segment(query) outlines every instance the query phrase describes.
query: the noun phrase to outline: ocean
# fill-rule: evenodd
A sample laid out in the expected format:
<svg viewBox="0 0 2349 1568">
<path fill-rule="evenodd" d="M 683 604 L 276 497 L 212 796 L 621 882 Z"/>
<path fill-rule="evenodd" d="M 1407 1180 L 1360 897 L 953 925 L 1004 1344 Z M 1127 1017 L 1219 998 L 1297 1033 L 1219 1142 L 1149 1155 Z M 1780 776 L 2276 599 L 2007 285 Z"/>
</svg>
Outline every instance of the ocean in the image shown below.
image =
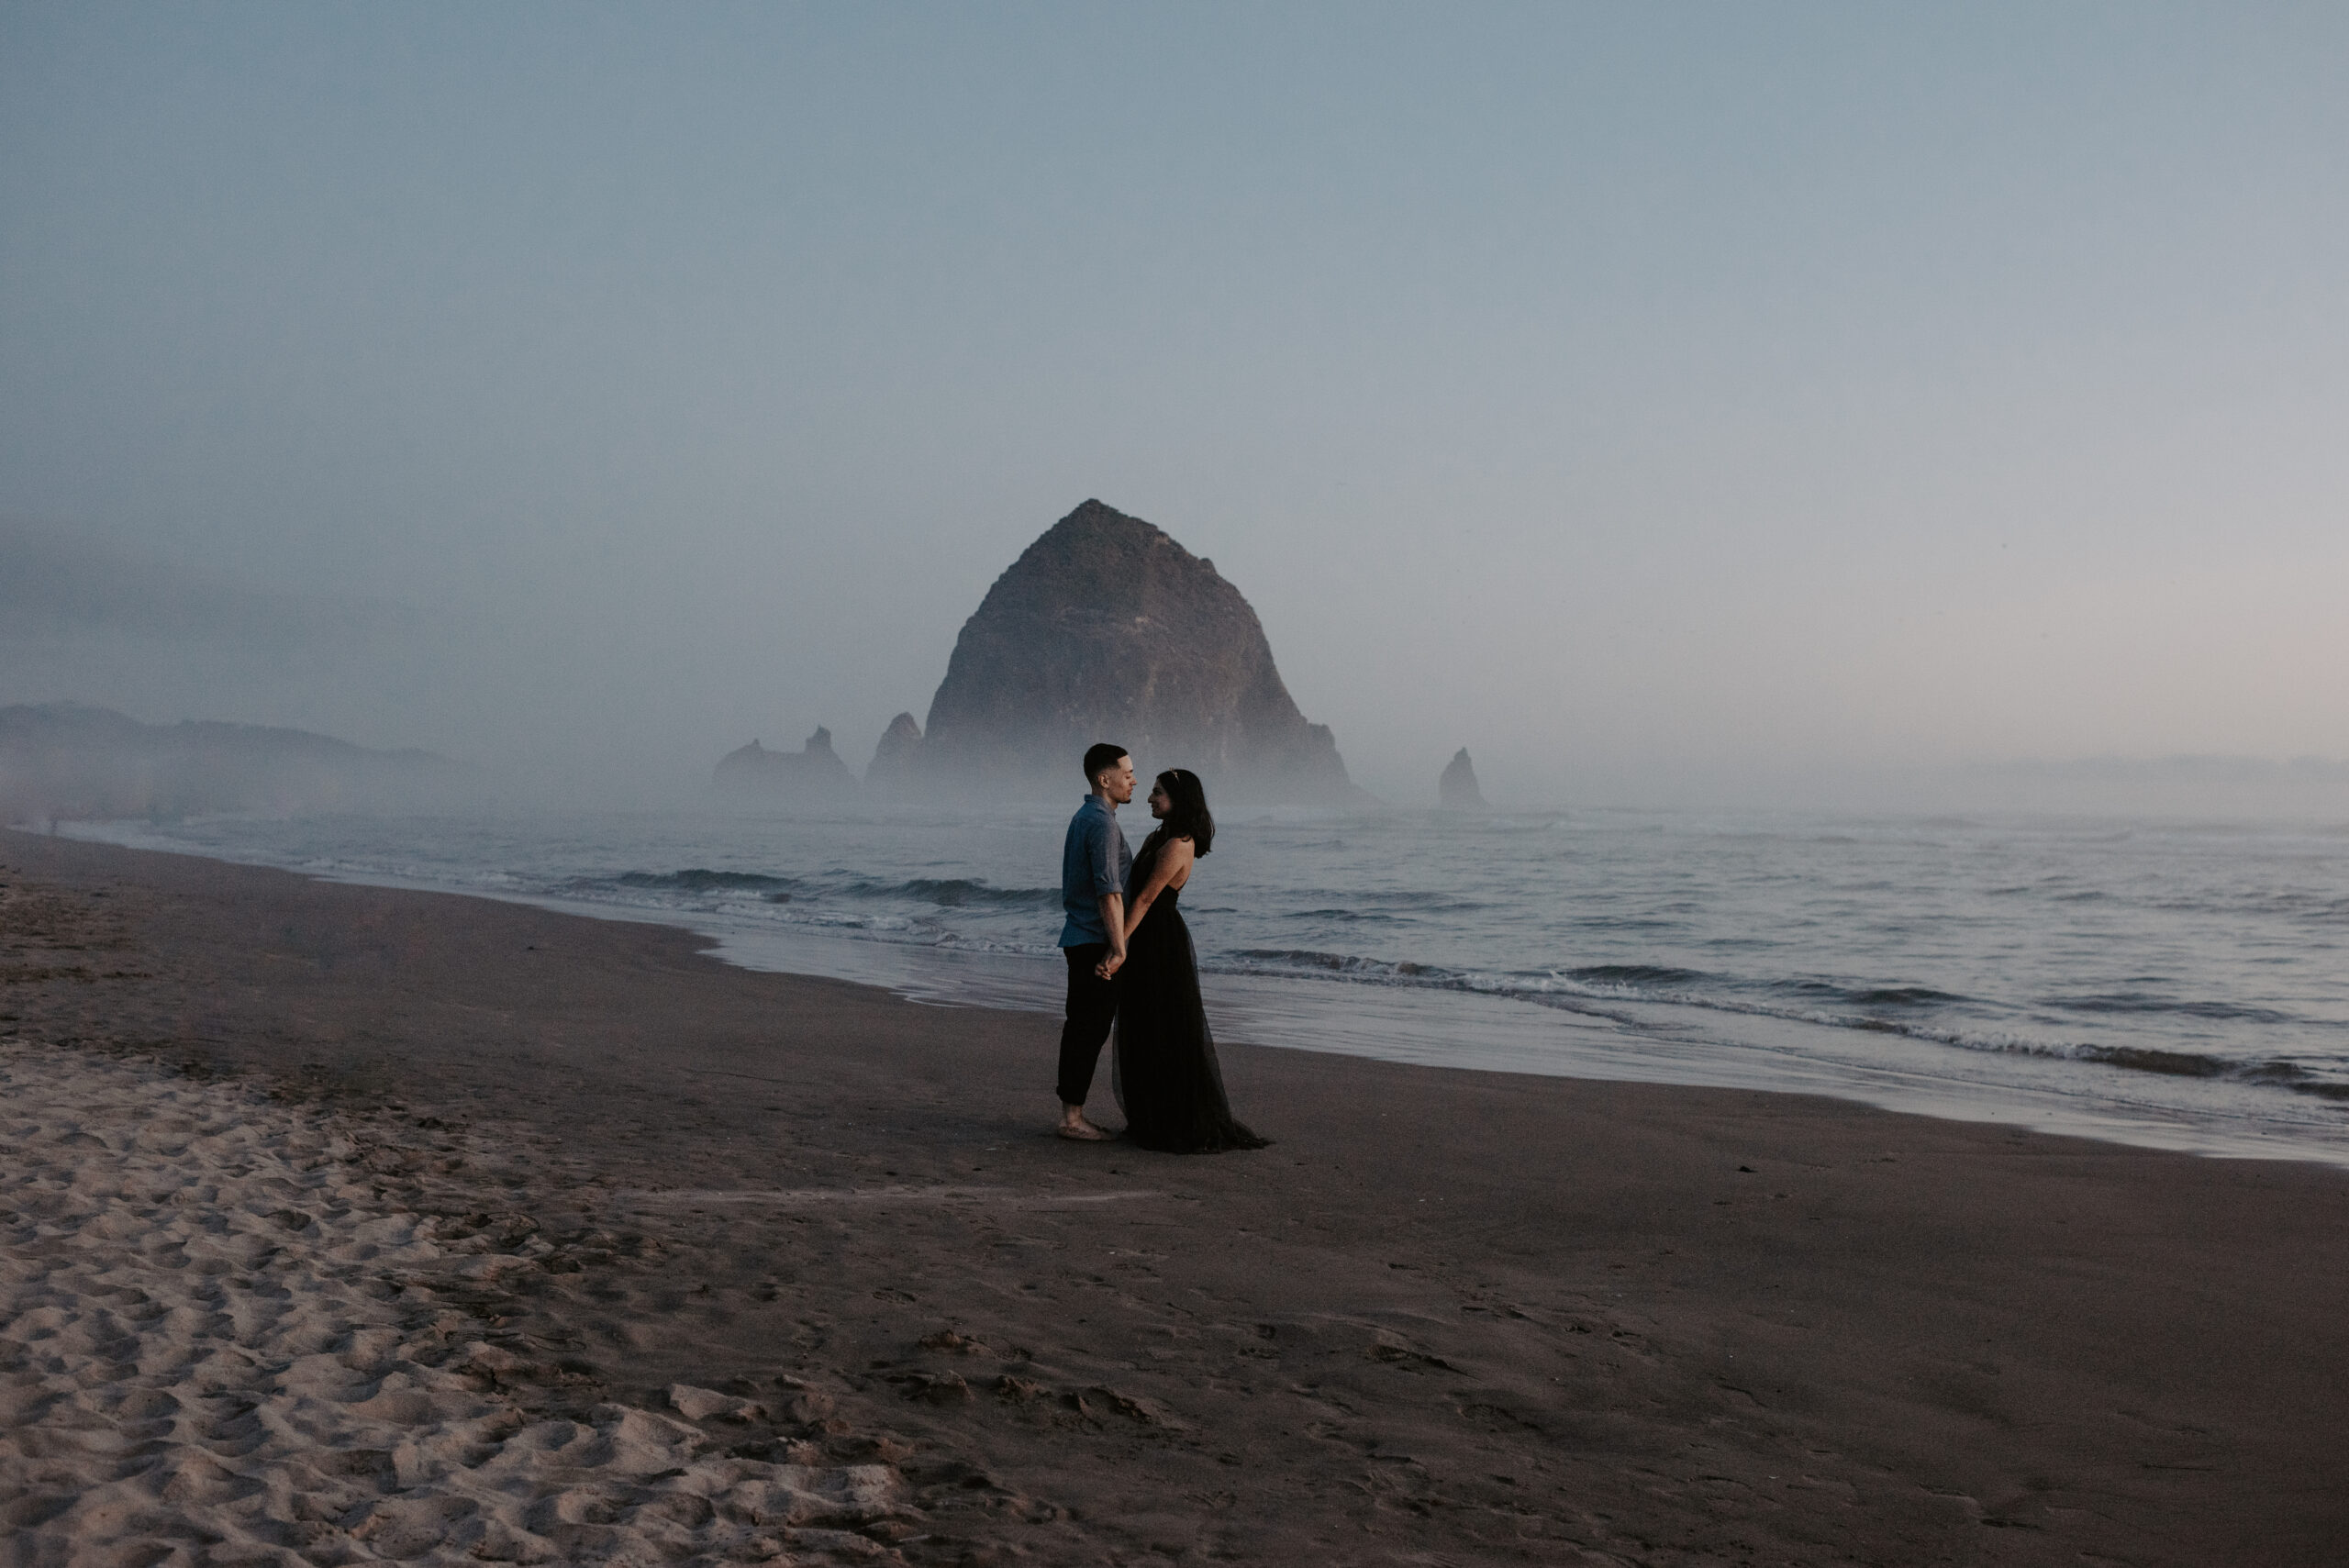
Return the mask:
<svg viewBox="0 0 2349 1568">
<path fill-rule="evenodd" d="M 1489 815 L 1233 813 L 1184 897 L 1219 1038 L 1454 1067 L 1824 1094 L 1899 1109 L 2205 1153 L 2349 1161 L 2349 828 L 2131 820 L 1863 817 L 1579 810 Z M 1058 1010 L 1059 843 L 1074 799 L 1048 809 L 770 816 L 691 811 L 562 816 L 215 817 L 165 824 L 70 824 L 73 835 L 365 882 L 510 898 L 605 917 L 667 921 L 707 933 L 738 964 L 870 982 L 924 1001 Z M 1050 1037 L 1039 1026 L 1039 1118 L 1049 1112 Z M 1120 815 L 1136 845 L 1151 825 L 1139 803 Z"/>
</svg>

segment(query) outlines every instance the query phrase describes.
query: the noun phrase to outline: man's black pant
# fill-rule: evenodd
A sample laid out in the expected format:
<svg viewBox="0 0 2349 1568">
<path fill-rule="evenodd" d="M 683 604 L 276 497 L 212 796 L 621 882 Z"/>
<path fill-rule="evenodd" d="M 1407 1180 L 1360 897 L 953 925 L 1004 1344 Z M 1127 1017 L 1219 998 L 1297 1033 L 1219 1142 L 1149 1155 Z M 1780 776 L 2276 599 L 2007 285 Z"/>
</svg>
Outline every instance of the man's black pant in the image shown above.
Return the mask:
<svg viewBox="0 0 2349 1568">
<path fill-rule="evenodd" d="M 1103 1045 L 1107 1041 L 1118 1006 L 1115 982 L 1097 977 L 1094 968 L 1108 956 L 1108 944 L 1097 941 L 1063 949 L 1068 967 L 1067 1002 L 1059 1055 L 1058 1093 L 1063 1104 L 1082 1106 L 1086 1099 Z"/>
</svg>

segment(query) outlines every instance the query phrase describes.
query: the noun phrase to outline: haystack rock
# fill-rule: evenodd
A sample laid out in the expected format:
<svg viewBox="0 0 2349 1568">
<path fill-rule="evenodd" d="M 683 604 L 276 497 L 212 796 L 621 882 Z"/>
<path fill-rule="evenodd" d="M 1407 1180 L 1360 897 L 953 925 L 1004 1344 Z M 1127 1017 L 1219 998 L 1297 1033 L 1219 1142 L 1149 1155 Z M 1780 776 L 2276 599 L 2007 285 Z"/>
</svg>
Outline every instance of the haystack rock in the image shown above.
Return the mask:
<svg viewBox="0 0 2349 1568">
<path fill-rule="evenodd" d="M 1482 795 L 1468 751 L 1464 747 L 1458 751 L 1441 775 L 1439 785 L 1440 805 L 1445 810 L 1481 811 L 1489 809 Z"/>
<path fill-rule="evenodd" d="M 910 712 L 901 712 L 891 722 L 876 745 L 875 752 L 863 778 L 868 790 L 885 794 L 903 794 L 919 784 L 918 770 L 922 732 Z"/>
<path fill-rule="evenodd" d="M 1075 786 L 1083 750 L 1101 740 L 1126 745 L 1144 774 L 1175 765 L 1193 769 L 1222 797 L 1262 802 L 1358 799 L 1328 727 L 1308 722 L 1283 683 L 1257 617 L 1235 586 L 1158 528 L 1090 499 L 1042 535 L 997 579 L 961 632 L 915 756 L 928 786 L 1062 794 Z"/>
<path fill-rule="evenodd" d="M 764 750 L 757 739 L 724 757 L 717 765 L 713 784 L 720 792 L 747 800 L 761 800 L 777 803 L 815 803 L 840 799 L 853 795 L 857 783 L 833 748 L 830 731 L 820 726 L 797 752 Z"/>
</svg>

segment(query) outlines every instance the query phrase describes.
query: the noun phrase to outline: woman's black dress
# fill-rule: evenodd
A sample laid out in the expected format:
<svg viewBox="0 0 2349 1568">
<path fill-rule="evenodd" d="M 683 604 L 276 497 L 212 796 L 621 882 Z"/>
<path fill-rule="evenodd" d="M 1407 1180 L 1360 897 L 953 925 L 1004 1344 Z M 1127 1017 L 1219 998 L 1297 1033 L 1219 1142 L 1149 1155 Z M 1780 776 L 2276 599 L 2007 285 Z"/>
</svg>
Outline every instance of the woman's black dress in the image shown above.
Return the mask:
<svg viewBox="0 0 2349 1568">
<path fill-rule="evenodd" d="M 1147 1150 L 1179 1152 L 1262 1148 L 1268 1142 L 1231 1117 L 1201 997 L 1192 940 L 1179 912 L 1177 890 L 1162 889 L 1129 941 L 1127 960 L 1117 974 L 1118 1000 L 1112 1086 L 1127 1118 L 1126 1138 Z M 1131 866 L 1128 898 L 1143 887 L 1163 842 L 1153 833 Z"/>
</svg>

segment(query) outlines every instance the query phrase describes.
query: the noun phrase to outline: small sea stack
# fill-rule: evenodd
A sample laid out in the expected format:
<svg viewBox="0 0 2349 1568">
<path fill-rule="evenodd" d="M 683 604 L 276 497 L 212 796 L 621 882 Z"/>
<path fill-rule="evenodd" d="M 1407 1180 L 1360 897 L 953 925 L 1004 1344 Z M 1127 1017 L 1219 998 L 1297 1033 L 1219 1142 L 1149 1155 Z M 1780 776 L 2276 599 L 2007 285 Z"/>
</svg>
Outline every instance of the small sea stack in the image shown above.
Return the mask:
<svg viewBox="0 0 2349 1568">
<path fill-rule="evenodd" d="M 1458 751 L 1441 776 L 1439 783 L 1440 806 L 1443 810 L 1481 812 L 1490 809 L 1484 797 L 1467 749 L 1464 747 Z"/>
<path fill-rule="evenodd" d="M 866 770 L 863 782 L 868 792 L 887 795 L 900 795 L 918 786 L 919 752 L 923 739 L 921 728 L 910 712 L 901 712 L 893 719 L 876 745 L 875 752 Z"/>
<path fill-rule="evenodd" d="M 757 739 L 722 758 L 714 772 L 713 785 L 721 794 L 740 801 L 786 805 L 828 803 L 854 795 L 857 781 L 834 750 L 829 728 L 819 726 L 798 752 L 765 750 Z"/>
</svg>

